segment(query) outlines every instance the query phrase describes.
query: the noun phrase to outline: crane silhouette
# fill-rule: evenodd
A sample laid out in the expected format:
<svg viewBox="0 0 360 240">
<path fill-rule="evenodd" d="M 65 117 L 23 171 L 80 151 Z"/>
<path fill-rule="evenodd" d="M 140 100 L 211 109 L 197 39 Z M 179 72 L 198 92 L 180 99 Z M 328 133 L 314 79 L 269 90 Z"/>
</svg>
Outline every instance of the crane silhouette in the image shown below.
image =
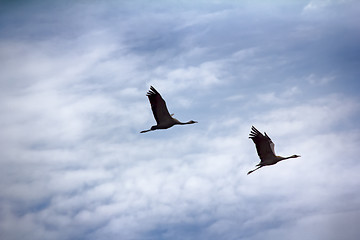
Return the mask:
<svg viewBox="0 0 360 240">
<path fill-rule="evenodd" d="M 151 106 L 152 111 L 155 119 L 157 123 L 157 125 L 152 126 L 150 129 L 141 131 L 140 133 L 143 133 L 159 129 L 166 129 L 171 127 L 175 125 L 183 125 L 197 123 L 196 121 L 191 120 L 187 122 L 181 122 L 178 120 L 172 117 L 174 114 L 170 115 L 166 105 L 165 101 L 153 86 L 150 86 L 150 90 L 147 93 Z"/>
<path fill-rule="evenodd" d="M 274 144 L 270 138 L 265 132 L 264 135 L 253 126 L 252 126 L 249 138 L 251 138 L 255 144 L 258 155 L 261 161 L 255 166 L 259 166 L 257 168 L 248 172 L 247 174 L 249 174 L 255 171 L 264 166 L 273 165 L 279 162 L 280 161 L 291 158 L 296 158 L 301 156 L 299 155 L 293 155 L 288 157 L 276 156 L 274 149 Z"/>
</svg>

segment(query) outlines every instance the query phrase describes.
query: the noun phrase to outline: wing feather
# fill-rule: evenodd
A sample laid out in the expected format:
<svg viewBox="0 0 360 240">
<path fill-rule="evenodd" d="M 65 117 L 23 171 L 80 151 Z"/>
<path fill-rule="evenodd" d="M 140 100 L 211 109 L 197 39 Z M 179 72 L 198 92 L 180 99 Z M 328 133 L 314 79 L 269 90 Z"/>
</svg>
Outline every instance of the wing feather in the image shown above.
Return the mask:
<svg viewBox="0 0 360 240">
<path fill-rule="evenodd" d="M 153 86 L 150 86 L 150 90 L 147 93 L 151 106 L 152 111 L 155 119 L 158 125 L 165 122 L 169 121 L 173 118 L 170 115 L 166 105 L 166 103 L 165 101 Z"/>
<path fill-rule="evenodd" d="M 268 140 L 272 151 L 274 155 L 276 155 L 275 152 L 275 148 L 274 150 L 275 145 L 270 138 L 266 133 L 267 132 L 263 132 L 265 133 L 265 136 Z"/>
<path fill-rule="evenodd" d="M 265 132 L 265 136 L 253 126 L 252 125 L 252 129 L 250 133 L 249 138 L 251 138 L 255 144 L 258 155 L 261 160 L 261 162 L 263 162 L 269 159 L 273 159 L 275 157 L 274 144 L 270 138 Z"/>
</svg>

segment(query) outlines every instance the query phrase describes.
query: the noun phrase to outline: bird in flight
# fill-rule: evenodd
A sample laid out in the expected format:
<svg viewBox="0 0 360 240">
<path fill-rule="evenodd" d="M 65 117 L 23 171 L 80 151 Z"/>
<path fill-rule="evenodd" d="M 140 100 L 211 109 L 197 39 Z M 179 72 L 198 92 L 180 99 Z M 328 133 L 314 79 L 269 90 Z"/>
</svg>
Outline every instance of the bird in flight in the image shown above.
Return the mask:
<svg viewBox="0 0 360 240">
<path fill-rule="evenodd" d="M 296 158 L 301 156 L 299 155 L 294 155 L 287 157 L 277 156 L 275 153 L 274 148 L 274 144 L 270 138 L 265 132 L 265 136 L 253 126 L 252 125 L 252 129 L 249 138 L 251 138 L 255 144 L 258 155 L 260 159 L 261 160 L 259 164 L 256 164 L 257 168 L 248 172 L 247 174 L 249 174 L 255 171 L 264 166 L 273 165 L 279 162 L 280 161 L 291 158 Z"/>
<path fill-rule="evenodd" d="M 197 123 L 196 121 L 191 120 L 187 122 L 181 122 L 178 120 L 172 117 L 174 114 L 170 115 L 168 110 L 166 106 L 166 103 L 157 90 L 152 86 L 150 86 L 150 90 L 147 93 L 151 106 L 152 111 L 155 119 L 157 123 L 157 125 L 152 126 L 150 129 L 141 131 L 140 133 L 143 133 L 159 129 L 166 129 L 171 127 L 175 125 L 183 125 Z"/>
</svg>

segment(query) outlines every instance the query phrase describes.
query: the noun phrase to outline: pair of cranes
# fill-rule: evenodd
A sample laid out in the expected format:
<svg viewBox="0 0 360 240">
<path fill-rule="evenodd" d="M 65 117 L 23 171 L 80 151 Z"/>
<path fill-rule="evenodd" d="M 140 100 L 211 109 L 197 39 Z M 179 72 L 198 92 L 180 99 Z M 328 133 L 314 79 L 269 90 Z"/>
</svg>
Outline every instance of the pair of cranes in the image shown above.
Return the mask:
<svg viewBox="0 0 360 240">
<path fill-rule="evenodd" d="M 143 133 L 159 129 L 166 129 L 171 127 L 175 125 L 184 125 L 198 123 L 195 121 L 191 120 L 187 122 L 181 122 L 172 116 L 175 114 L 170 114 L 167 108 L 166 103 L 157 90 L 152 86 L 150 86 L 150 90 L 147 92 L 147 96 L 149 99 L 154 117 L 157 123 L 157 125 L 152 126 L 150 129 L 141 131 Z M 268 135 L 265 132 L 264 135 L 253 126 L 252 126 L 249 138 L 253 140 L 259 157 L 261 161 L 254 170 L 249 171 L 247 174 L 249 174 L 259 169 L 264 166 L 273 165 L 283 160 L 291 158 L 296 158 L 301 156 L 297 155 L 293 155 L 288 157 L 276 156 L 274 149 L 274 144 Z"/>
</svg>

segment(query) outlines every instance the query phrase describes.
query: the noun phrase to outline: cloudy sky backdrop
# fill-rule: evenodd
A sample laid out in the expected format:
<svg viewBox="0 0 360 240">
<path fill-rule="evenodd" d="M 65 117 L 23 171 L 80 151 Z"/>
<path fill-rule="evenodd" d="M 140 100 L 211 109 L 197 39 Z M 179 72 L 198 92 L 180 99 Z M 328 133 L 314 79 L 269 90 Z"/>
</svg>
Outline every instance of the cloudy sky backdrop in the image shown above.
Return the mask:
<svg viewBox="0 0 360 240">
<path fill-rule="evenodd" d="M 358 240 L 360 236 L 360 161 L 360 94 L 360 27 L 359 23 L 360 3 L 355 0 L 241 1 L 114 1 L 1 1 L 0 7 L 0 238 L 8 240 L 113 239 L 136 240 L 181 239 L 229 239 L 233 240 L 294 239 Z M 196 120 L 198 124 L 139 134 L 155 123 L 146 94 L 150 85 L 155 86 L 165 99 L 171 113 L 181 121 Z M 278 155 L 301 154 L 301 158 L 288 160 L 246 175 L 259 162 L 254 145 L 248 137 L 252 124 L 272 137 Z"/>
</svg>

